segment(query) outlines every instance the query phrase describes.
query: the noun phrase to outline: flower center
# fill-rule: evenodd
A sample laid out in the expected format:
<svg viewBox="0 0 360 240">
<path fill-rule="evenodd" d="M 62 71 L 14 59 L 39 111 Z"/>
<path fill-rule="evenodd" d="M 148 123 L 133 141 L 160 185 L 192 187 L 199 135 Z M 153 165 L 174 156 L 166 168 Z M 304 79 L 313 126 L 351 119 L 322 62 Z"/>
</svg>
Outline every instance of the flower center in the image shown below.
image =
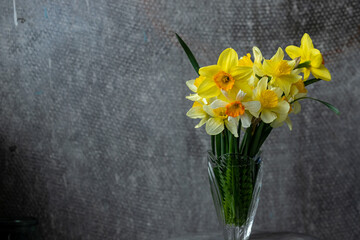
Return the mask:
<svg viewBox="0 0 360 240">
<path fill-rule="evenodd" d="M 226 109 L 222 107 L 218 108 L 217 108 L 213 110 L 216 117 L 217 117 L 221 119 L 225 119 L 229 116 L 226 114 Z"/>
<path fill-rule="evenodd" d="M 225 112 L 228 116 L 235 117 L 240 116 L 238 115 L 243 115 L 245 111 L 245 107 L 242 105 L 240 101 L 237 101 L 230 103 L 226 105 L 226 112 Z"/>
<path fill-rule="evenodd" d="M 252 62 L 250 53 L 247 53 L 247 55 L 242 57 L 239 61 L 238 59 L 238 66 L 242 66 L 253 67 L 253 62 Z"/>
<path fill-rule="evenodd" d="M 277 106 L 278 102 L 278 98 L 275 92 L 271 90 L 264 90 L 261 94 L 260 98 L 260 102 L 263 108 L 273 108 Z"/>
<path fill-rule="evenodd" d="M 223 71 L 219 71 L 214 77 L 214 81 L 218 87 L 226 91 L 230 90 L 233 86 L 235 81 L 233 77 L 229 74 Z"/>
<path fill-rule="evenodd" d="M 291 68 L 287 62 L 286 60 L 281 60 L 276 69 L 275 70 L 275 75 L 278 76 L 289 75 L 291 72 Z"/>
</svg>

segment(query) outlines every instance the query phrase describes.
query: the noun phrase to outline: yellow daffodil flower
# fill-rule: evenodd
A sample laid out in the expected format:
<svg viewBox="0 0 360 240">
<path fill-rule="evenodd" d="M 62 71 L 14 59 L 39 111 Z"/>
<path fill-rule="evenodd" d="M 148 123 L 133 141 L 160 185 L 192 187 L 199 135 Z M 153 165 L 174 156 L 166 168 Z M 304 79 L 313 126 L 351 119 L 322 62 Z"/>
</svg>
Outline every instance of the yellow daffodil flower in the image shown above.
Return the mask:
<svg viewBox="0 0 360 240">
<path fill-rule="evenodd" d="M 198 78 L 191 80 L 187 81 L 186 84 L 190 90 L 194 92 L 194 94 L 190 94 L 189 96 L 186 96 L 186 98 L 192 101 L 196 101 L 205 103 L 206 105 L 207 103 L 206 99 L 201 97 L 197 94 L 197 90 L 199 86 L 203 81 L 206 78 L 202 76 L 199 76 Z"/>
<path fill-rule="evenodd" d="M 258 76 L 263 76 L 262 65 L 263 56 L 259 48 L 255 47 L 253 47 L 253 51 L 254 61 L 253 63 L 251 59 L 251 54 L 249 53 L 238 60 L 238 66 L 240 66 L 244 67 L 244 72 L 245 70 L 247 71 L 246 75 L 250 76 L 248 81 L 250 86 L 255 87 L 258 81 L 257 75 Z"/>
<path fill-rule="evenodd" d="M 236 96 L 235 98 L 231 98 L 225 91 L 224 95 L 226 96 L 227 100 L 228 101 L 225 101 L 218 99 L 211 103 L 210 106 L 215 109 L 220 108 L 225 108 L 225 113 L 228 117 L 228 121 L 234 118 L 237 123 L 241 119 L 242 127 L 246 128 L 250 127 L 252 118 L 252 115 L 249 113 L 254 113 L 254 115 L 256 115 L 260 108 L 260 103 L 257 101 L 253 101 L 243 102 L 243 101 L 245 97 L 246 93 L 240 90 Z"/>
<path fill-rule="evenodd" d="M 195 101 L 192 107 L 186 114 L 189 117 L 193 119 L 201 119 L 201 121 L 194 127 L 197 128 L 198 128 L 205 124 L 210 117 L 204 109 L 205 108 L 203 107 L 208 105 L 204 105 L 200 102 Z"/>
<path fill-rule="evenodd" d="M 186 84 L 189 88 L 191 91 L 195 92 L 195 94 L 191 94 L 188 96 L 186 96 L 186 98 L 192 101 L 194 101 L 192 108 L 188 111 L 186 115 L 191 118 L 196 119 L 201 119 L 201 121 L 194 128 L 198 128 L 205 124 L 208 119 L 209 119 L 209 115 L 203 110 L 203 105 L 205 105 L 209 104 L 212 100 L 213 99 L 208 99 L 208 100 L 199 96 L 196 92 L 198 87 L 204 79 L 205 78 L 200 76 L 196 79 L 187 81 Z"/>
<path fill-rule="evenodd" d="M 211 117 L 207 120 L 206 125 L 206 132 L 210 135 L 216 135 L 220 133 L 224 130 L 225 126 L 235 137 L 239 137 L 237 132 L 239 121 L 238 121 L 234 118 L 229 117 L 226 112 L 227 111 L 225 107 L 220 107 L 215 109 L 209 105 L 205 105 L 204 108 L 205 112 Z"/>
<path fill-rule="evenodd" d="M 290 103 L 295 100 L 299 98 L 304 97 L 307 95 L 307 89 L 306 89 L 303 81 L 301 80 L 292 85 L 291 88 L 290 92 L 287 98 L 287 101 Z M 279 127 L 283 125 L 283 123 L 285 122 L 291 131 L 292 129 L 292 122 L 289 116 L 287 116 L 287 117 L 284 122 L 279 122 L 273 122 L 271 126 L 275 128 L 275 127 Z M 289 114 L 292 113 L 296 114 L 300 112 L 301 108 L 301 106 L 299 102 L 297 101 L 293 103 L 290 106 Z"/>
<path fill-rule="evenodd" d="M 291 85 L 296 82 L 303 78 L 298 74 L 302 71 L 299 69 L 294 69 L 298 63 L 298 58 L 291 61 L 283 60 L 284 56 L 284 52 L 280 47 L 274 56 L 269 60 L 264 60 L 263 65 L 263 69 L 265 74 L 272 77 L 271 78 L 270 84 L 274 86 L 278 87 L 287 95 L 289 94 Z"/>
<path fill-rule="evenodd" d="M 221 90 L 238 92 L 241 89 L 246 92 L 252 92 L 247 80 L 248 78 L 247 72 L 245 67 L 238 66 L 238 55 L 234 49 L 228 48 L 221 53 L 218 60 L 217 65 L 206 66 L 199 69 L 199 74 L 205 78 L 201 83 L 197 89 L 198 95 L 204 98 L 218 97 L 221 93 Z"/>
<path fill-rule="evenodd" d="M 331 76 L 329 71 L 324 65 L 323 57 L 319 50 L 314 48 L 313 43 L 309 35 L 306 32 L 301 39 L 301 46 L 299 47 L 291 45 L 285 49 L 290 58 L 294 59 L 301 56 L 301 63 L 305 62 L 310 61 L 310 66 L 303 68 L 304 76 L 304 80 L 308 79 L 311 72 L 314 77 L 320 79 L 327 81 L 331 81 Z"/>
<path fill-rule="evenodd" d="M 307 95 L 307 89 L 306 89 L 303 81 L 301 80 L 292 85 L 291 88 L 289 95 L 287 98 L 288 102 L 291 102 L 299 98 L 304 97 Z M 299 102 L 300 101 L 297 101 L 291 104 L 290 113 L 298 114 L 301 110 L 301 106 Z"/>
<path fill-rule="evenodd" d="M 258 83 L 256 89 L 255 87 L 253 96 L 254 100 L 260 102 L 261 106 L 257 114 L 258 115 L 261 113 L 260 117 L 264 123 L 271 123 L 275 121 L 277 122 L 281 122 L 285 120 L 288 114 L 290 108 L 290 104 L 282 97 L 283 92 L 280 88 L 272 87 L 268 87 L 268 78 L 263 76 Z"/>
</svg>

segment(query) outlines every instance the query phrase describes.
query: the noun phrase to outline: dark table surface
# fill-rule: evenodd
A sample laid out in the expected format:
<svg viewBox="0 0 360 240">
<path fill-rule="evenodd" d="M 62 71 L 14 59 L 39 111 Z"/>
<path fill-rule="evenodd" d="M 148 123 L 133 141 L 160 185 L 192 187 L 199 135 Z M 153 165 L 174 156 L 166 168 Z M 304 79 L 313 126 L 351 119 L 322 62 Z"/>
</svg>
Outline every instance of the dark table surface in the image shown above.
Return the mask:
<svg viewBox="0 0 360 240">
<path fill-rule="evenodd" d="M 283 232 L 279 233 L 263 232 L 256 232 L 251 235 L 250 240 L 318 240 L 320 239 L 304 234 L 297 233 Z M 224 239 L 221 233 L 210 233 L 206 234 L 192 234 L 171 238 L 167 240 L 222 240 Z"/>
</svg>

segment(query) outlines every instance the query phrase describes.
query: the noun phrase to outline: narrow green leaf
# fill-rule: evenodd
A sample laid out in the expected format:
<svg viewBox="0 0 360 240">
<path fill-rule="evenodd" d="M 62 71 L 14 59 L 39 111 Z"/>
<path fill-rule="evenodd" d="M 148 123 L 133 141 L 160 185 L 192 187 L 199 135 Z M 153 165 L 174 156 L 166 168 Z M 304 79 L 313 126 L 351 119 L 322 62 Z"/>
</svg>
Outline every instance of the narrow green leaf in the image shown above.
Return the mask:
<svg viewBox="0 0 360 240">
<path fill-rule="evenodd" d="M 199 67 L 200 69 L 199 65 L 190 49 L 187 45 L 176 32 L 175 34 L 176 36 L 183 49 L 187 55 L 187 56 L 191 63 L 197 74 L 199 74 Z"/>
<path fill-rule="evenodd" d="M 311 79 L 304 81 L 304 86 L 307 86 L 314 83 L 322 80 L 323 79 L 318 79 L 314 78 L 312 79 Z"/>
<path fill-rule="evenodd" d="M 299 98 L 295 100 L 290 103 L 291 104 L 297 101 L 304 99 L 309 99 L 320 102 L 321 103 L 325 105 L 326 106 L 335 113 L 338 114 L 340 113 L 338 109 L 336 107 L 329 103 L 315 98 L 307 97 L 301 97 L 303 98 Z"/>
</svg>

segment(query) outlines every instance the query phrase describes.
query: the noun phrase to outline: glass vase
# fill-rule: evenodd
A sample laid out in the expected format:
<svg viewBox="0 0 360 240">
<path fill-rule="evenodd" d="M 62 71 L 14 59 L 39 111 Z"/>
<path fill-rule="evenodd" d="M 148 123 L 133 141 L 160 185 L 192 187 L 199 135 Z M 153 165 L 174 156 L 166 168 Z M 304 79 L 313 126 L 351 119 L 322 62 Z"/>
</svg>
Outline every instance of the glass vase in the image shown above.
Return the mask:
<svg viewBox="0 0 360 240">
<path fill-rule="evenodd" d="M 262 179 L 262 162 L 259 154 L 252 158 L 243 156 L 239 154 L 226 154 L 218 156 L 214 156 L 213 152 L 208 152 L 208 171 L 211 190 L 212 195 L 219 222 L 223 230 L 224 240 L 248 240 L 250 236 L 251 230 L 258 205 Z"/>
</svg>

